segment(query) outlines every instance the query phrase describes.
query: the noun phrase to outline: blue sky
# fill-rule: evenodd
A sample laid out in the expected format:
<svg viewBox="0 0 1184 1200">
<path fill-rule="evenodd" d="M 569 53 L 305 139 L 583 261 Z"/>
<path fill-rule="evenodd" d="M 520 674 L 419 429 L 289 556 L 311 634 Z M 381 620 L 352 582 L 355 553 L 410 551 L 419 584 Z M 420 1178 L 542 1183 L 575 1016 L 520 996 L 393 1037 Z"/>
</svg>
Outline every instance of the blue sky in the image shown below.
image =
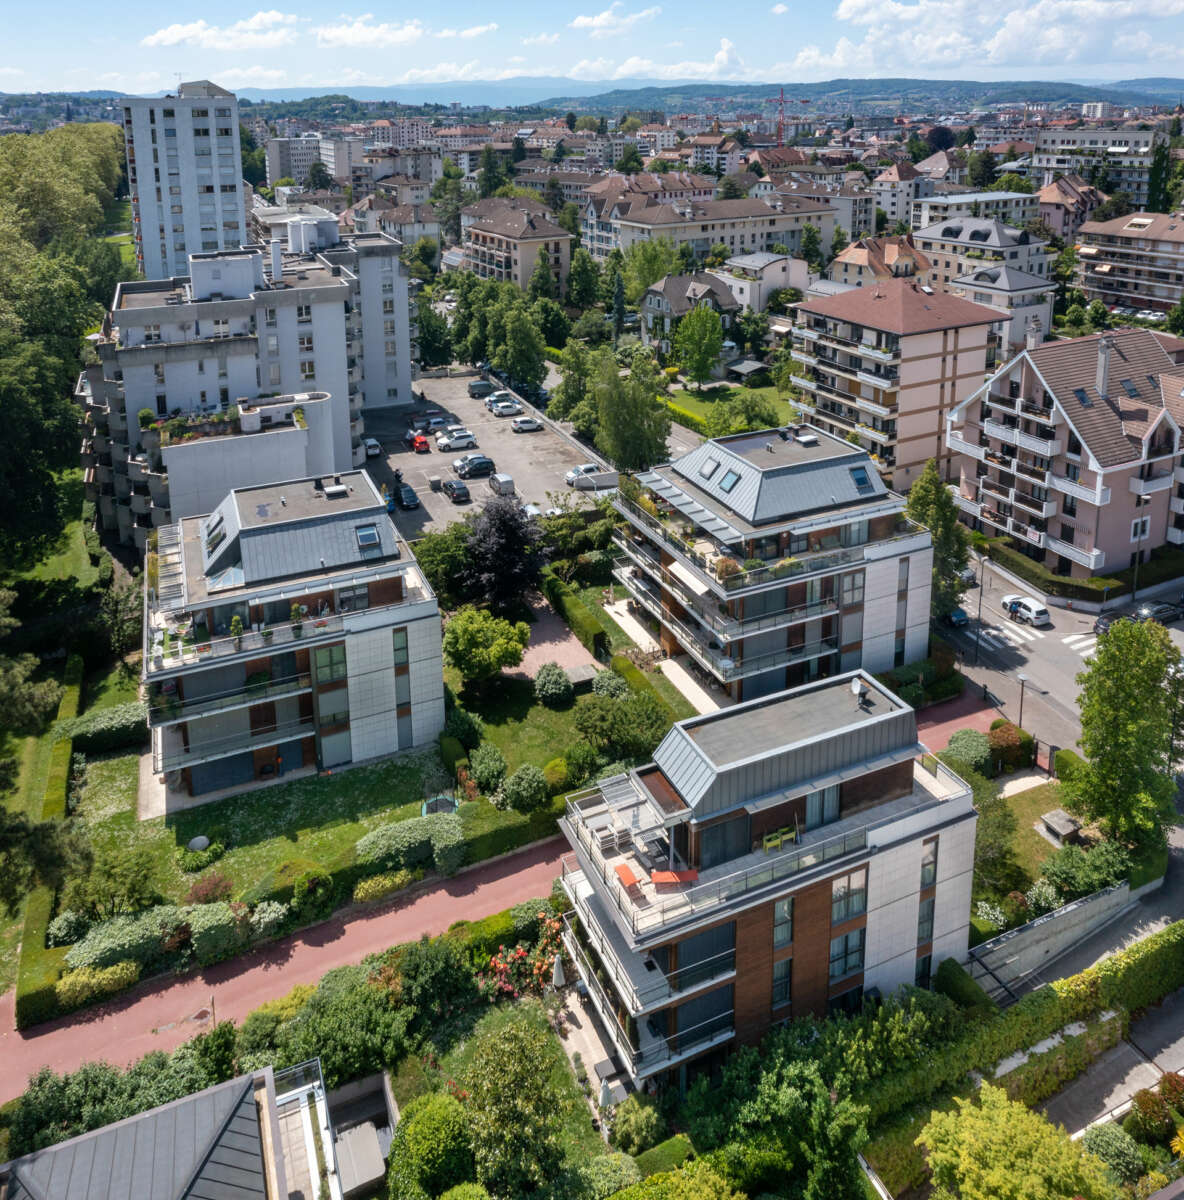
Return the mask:
<svg viewBox="0 0 1184 1200">
<path fill-rule="evenodd" d="M 8 7 L 7 34 L 0 44 L 0 91 L 106 88 L 145 93 L 164 91 L 181 78 L 209 78 L 231 88 L 394 84 L 506 78 L 521 75 L 560 75 L 589 80 L 632 78 L 784 81 L 896 75 L 954 78 L 1101 78 L 1179 74 L 1184 67 L 1184 0 L 758 0 L 593 0 L 559 5 L 517 0 L 500 6 L 463 0 L 436 5 L 361 8 L 347 12 L 282 0 L 269 10 L 222 2 L 178 9 L 138 0 L 103 7 L 65 0 L 56 5 Z"/>
</svg>

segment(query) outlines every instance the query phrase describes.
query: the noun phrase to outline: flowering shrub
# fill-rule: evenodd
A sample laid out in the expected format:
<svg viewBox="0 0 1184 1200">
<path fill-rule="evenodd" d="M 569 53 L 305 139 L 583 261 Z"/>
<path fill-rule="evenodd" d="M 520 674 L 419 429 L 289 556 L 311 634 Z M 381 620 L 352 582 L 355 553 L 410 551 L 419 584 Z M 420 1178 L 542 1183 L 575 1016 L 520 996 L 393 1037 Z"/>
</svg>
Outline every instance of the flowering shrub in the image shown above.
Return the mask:
<svg viewBox="0 0 1184 1200">
<path fill-rule="evenodd" d="M 261 938 L 271 936 L 278 932 L 286 920 L 290 911 L 288 905 L 272 900 L 263 900 L 255 907 L 250 919 L 251 929 L 254 936 Z"/>
<path fill-rule="evenodd" d="M 1006 917 L 1002 909 L 998 904 L 988 901 L 981 901 L 976 905 L 975 914 L 978 919 L 1000 930 L 1004 929 L 1007 923 Z"/>
<path fill-rule="evenodd" d="M 1047 878 L 1041 877 L 1036 880 L 1025 894 L 1025 901 L 1033 916 L 1039 916 L 1052 911 L 1059 907 L 1061 902 L 1059 894 L 1055 886 Z"/>
<path fill-rule="evenodd" d="M 478 994 L 494 1003 L 505 996 L 516 999 L 526 992 L 540 994 L 551 981 L 556 956 L 559 952 L 562 923 L 558 918 L 546 918 L 541 922 L 539 938 L 532 949 L 522 942 L 507 950 L 503 944 L 491 957 L 488 970 L 477 974 Z"/>
<path fill-rule="evenodd" d="M 189 905 L 204 904 L 228 900 L 233 892 L 233 885 L 230 879 L 218 871 L 212 871 L 207 874 L 200 876 L 189 889 L 184 902 Z"/>
</svg>

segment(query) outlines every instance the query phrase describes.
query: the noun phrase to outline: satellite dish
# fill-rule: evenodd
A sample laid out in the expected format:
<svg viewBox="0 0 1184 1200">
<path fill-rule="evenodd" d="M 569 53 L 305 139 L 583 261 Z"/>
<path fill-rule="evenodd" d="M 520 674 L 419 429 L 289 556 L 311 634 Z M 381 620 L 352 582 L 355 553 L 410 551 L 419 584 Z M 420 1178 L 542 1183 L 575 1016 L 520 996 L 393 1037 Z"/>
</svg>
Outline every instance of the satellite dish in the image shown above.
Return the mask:
<svg viewBox="0 0 1184 1200">
<path fill-rule="evenodd" d="M 857 707 L 861 708 L 863 707 L 867 696 L 868 690 L 861 678 L 857 676 L 852 678 L 850 685 L 851 692 L 856 701 Z"/>
</svg>

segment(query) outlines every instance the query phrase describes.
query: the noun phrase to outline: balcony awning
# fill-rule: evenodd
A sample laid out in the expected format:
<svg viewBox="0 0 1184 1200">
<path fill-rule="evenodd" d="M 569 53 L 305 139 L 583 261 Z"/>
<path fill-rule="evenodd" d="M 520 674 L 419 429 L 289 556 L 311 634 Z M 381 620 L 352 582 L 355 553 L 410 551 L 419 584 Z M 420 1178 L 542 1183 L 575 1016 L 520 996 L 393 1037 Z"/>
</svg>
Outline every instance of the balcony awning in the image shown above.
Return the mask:
<svg viewBox="0 0 1184 1200">
<path fill-rule="evenodd" d="M 1112 268 L 1112 264 L 1108 263 L 1103 263 L 1096 266 L 1094 270 L 1094 274 L 1107 274 L 1111 272 Z"/>
<path fill-rule="evenodd" d="M 661 476 L 653 471 L 637 475 L 638 482 L 658 495 L 678 511 L 689 518 L 706 531 L 725 543 L 743 542 L 743 535 L 728 523 Z"/>
<path fill-rule="evenodd" d="M 1086 257 L 1093 257 L 1097 255 L 1098 251 L 1098 247 L 1094 246 L 1083 246 L 1078 249 L 1078 255 Z"/>
<path fill-rule="evenodd" d="M 691 591 L 696 595 L 701 596 L 707 595 L 710 589 L 707 583 L 697 576 L 675 558 L 666 568 Z"/>
</svg>

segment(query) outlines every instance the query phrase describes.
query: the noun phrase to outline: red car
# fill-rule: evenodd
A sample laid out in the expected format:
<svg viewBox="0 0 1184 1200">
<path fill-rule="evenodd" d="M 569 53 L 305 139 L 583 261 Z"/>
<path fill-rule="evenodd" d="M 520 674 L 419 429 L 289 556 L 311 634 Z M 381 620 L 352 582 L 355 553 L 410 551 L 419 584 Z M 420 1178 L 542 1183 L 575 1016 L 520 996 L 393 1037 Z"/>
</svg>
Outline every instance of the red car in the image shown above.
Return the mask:
<svg viewBox="0 0 1184 1200">
<path fill-rule="evenodd" d="M 417 453 L 423 453 L 430 452 L 430 443 L 427 437 L 422 434 L 417 434 L 410 440 L 410 445 L 412 450 Z"/>
</svg>

